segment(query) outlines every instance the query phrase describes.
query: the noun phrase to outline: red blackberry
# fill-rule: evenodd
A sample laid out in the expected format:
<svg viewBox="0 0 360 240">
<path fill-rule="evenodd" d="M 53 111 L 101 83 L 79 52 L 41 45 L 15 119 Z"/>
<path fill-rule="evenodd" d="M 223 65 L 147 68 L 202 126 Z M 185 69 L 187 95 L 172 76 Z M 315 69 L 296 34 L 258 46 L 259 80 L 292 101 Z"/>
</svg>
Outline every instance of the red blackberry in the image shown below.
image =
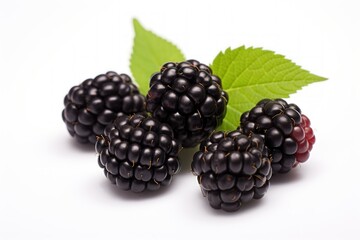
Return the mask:
<svg viewBox="0 0 360 240">
<path fill-rule="evenodd" d="M 82 143 L 95 143 L 97 135 L 103 134 L 104 128 L 118 116 L 131 114 L 144 111 L 146 110 L 144 104 L 145 100 L 144 96 L 140 94 L 138 89 L 132 82 L 129 76 L 125 74 L 118 74 L 115 72 L 110 71 L 105 74 L 99 75 L 93 79 L 87 79 L 79 85 L 72 87 L 65 97 L 64 102 L 65 108 L 62 112 L 62 117 L 67 127 L 69 133 L 78 141 Z"/>
<path fill-rule="evenodd" d="M 180 165 L 178 157 L 180 146 L 174 138 L 173 131 L 168 124 L 158 122 L 156 119 L 139 114 L 128 116 L 123 116 L 117 117 L 113 124 L 108 125 L 103 136 L 99 137 L 95 145 L 96 151 L 99 154 L 98 159 L 99 166 L 104 169 L 105 176 L 113 183 L 117 185 L 120 189 L 136 192 L 141 192 L 145 190 L 156 190 L 163 186 L 169 185 L 174 174 L 178 173 L 180 169 Z"/>
<path fill-rule="evenodd" d="M 269 100 L 271 99 L 263 99 L 256 106 L 249 111 L 243 113 L 240 119 L 240 127 L 245 134 L 253 133 L 263 135 L 265 139 L 265 143 L 269 150 L 270 157 L 272 160 L 272 168 L 274 173 L 284 173 L 288 172 L 299 163 L 304 162 L 309 158 L 309 154 L 315 141 L 315 137 L 311 128 L 309 119 L 303 114 L 298 106 L 294 104 L 288 104 L 285 100 L 281 99 Z"/>
<path fill-rule="evenodd" d="M 295 127 L 291 137 L 295 138 L 298 143 L 298 149 L 296 153 L 296 161 L 294 167 L 298 165 L 298 163 L 302 163 L 308 160 L 311 151 L 314 143 L 316 142 L 315 136 L 311 127 L 310 128 L 311 123 L 307 116 L 303 114 L 302 115 L 302 121 L 300 125 L 300 127 Z M 304 130 L 301 130 L 296 128 L 301 128 Z M 303 132 L 304 131 L 305 135 L 304 136 Z"/>
<path fill-rule="evenodd" d="M 243 135 L 240 131 L 236 130 L 228 133 L 221 132 L 221 131 L 213 133 L 210 137 L 201 143 L 199 151 L 194 154 L 192 165 L 192 172 L 196 175 L 204 196 L 208 198 L 210 206 L 216 209 L 222 209 L 226 211 L 236 211 L 244 203 L 254 199 L 262 198 L 266 192 L 269 186 L 269 180 L 272 175 L 271 165 L 263 138 L 259 135 L 254 134 L 248 135 Z"/>
<path fill-rule="evenodd" d="M 226 113 L 226 107 L 228 99 L 228 94 L 221 88 L 221 80 L 216 76 L 212 74 L 212 70 L 207 66 L 195 60 L 189 60 L 179 63 L 169 62 L 163 65 L 160 72 L 155 73 L 150 80 L 150 89 L 146 97 L 146 109 L 159 121 L 168 123 L 174 130 L 175 136 L 181 143 L 183 147 L 191 147 L 195 146 L 210 135 L 221 123 Z"/>
</svg>

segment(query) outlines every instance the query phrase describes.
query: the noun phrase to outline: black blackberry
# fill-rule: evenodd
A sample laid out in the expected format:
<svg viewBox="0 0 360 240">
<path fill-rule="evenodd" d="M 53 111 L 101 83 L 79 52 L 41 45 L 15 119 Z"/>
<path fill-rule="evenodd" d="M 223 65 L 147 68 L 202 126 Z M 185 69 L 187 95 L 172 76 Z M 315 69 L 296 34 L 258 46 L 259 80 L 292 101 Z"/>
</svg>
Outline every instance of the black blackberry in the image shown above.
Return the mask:
<svg viewBox="0 0 360 240">
<path fill-rule="evenodd" d="M 256 106 L 249 111 L 243 113 L 240 119 L 240 127 L 245 134 L 254 133 L 262 135 L 265 139 L 265 143 L 269 150 L 270 157 L 272 160 L 272 168 L 274 173 L 284 173 L 288 172 L 300 162 L 304 162 L 309 158 L 309 154 L 315 141 L 315 137 L 311 128 L 309 119 L 303 114 L 298 106 L 294 104 L 288 104 L 285 100 L 281 99 L 269 100 L 271 99 L 263 99 Z"/>
<path fill-rule="evenodd" d="M 99 166 L 103 168 L 106 176 L 112 183 L 117 185 L 121 189 L 136 192 L 141 192 L 145 190 L 156 190 L 171 183 L 173 175 L 179 172 L 180 168 L 178 153 L 180 150 L 180 146 L 174 138 L 173 130 L 167 124 L 158 122 L 157 119 L 139 114 L 129 116 L 123 116 L 117 117 L 113 124 L 108 125 L 103 136 L 99 137 L 95 146 L 97 154 L 99 154 L 98 159 Z"/>
<path fill-rule="evenodd" d="M 228 95 L 222 88 L 220 78 L 212 74 L 212 70 L 207 66 L 195 60 L 189 60 L 179 63 L 169 62 L 164 64 L 159 72 L 155 73 L 151 78 L 150 83 L 150 89 L 146 98 L 146 109 L 154 117 L 162 122 L 168 123 L 174 130 L 175 138 L 179 140 L 183 147 L 192 147 L 197 145 L 221 124 L 226 112 L 226 107 L 228 99 Z"/>
<path fill-rule="evenodd" d="M 226 133 L 220 131 L 213 133 L 210 137 L 201 143 L 199 151 L 194 154 L 192 165 L 192 172 L 196 175 L 204 196 L 208 198 L 210 206 L 216 209 L 222 209 L 226 211 L 236 211 L 244 203 L 254 199 L 262 198 L 266 192 L 269 186 L 269 180 L 272 175 L 271 165 L 263 139 L 261 136 L 255 134 L 247 135 L 243 134 L 238 130 Z"/>
<path fill-rule="evenodd" d="M 104 74 L 99 75 L 93 79 L 87 79 L 77 86 L 72 87 L 65 97 L 64 102 L 65 108 L 62 112 L 62 117 L 67 127 L 69 133 L 78 141 L 82 143 L 95 143 L 97 135 L 103 134 L 104 128 L 118 116 L 131 114 L 139 112 L 145 111 L 145 100 L 144 96 L 140 94 L 138 89 L 132 82 L 130 77 L 125 74 L 118 74 L 112 70 Z"/>
</svg>

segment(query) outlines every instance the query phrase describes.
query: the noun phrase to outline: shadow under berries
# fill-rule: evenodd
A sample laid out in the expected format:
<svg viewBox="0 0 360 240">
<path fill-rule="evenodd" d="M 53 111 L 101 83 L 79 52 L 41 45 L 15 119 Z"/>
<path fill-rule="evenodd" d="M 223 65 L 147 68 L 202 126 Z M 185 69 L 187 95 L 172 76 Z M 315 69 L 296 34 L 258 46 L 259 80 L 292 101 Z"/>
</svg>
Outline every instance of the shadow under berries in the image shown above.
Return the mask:
<svg viewBox="0 0 360 240">
<path fill-rule="evenodd" d="M 271 179 L 270 181 L 271 185 L 286 184 L 290 184 L 296 182 L 301 181 L 302 177 L 301 173 L 295 169 L 293 169 L 293 170 L 285 174 L 274 174 Z M 297 169 L 299 167 L 298 165 Z"/>
<path fill-rule="evenodd" d="M 69 148 L 73 149 L 77 151 L 89 152 L 89 153 L 93 152 L 95 155 L 95 149 L 93 144 L 87 143 L 80 143 L 71 138 L 68 138 L 66 142 L 66 143 L 69 147 Z"/>
</svg>

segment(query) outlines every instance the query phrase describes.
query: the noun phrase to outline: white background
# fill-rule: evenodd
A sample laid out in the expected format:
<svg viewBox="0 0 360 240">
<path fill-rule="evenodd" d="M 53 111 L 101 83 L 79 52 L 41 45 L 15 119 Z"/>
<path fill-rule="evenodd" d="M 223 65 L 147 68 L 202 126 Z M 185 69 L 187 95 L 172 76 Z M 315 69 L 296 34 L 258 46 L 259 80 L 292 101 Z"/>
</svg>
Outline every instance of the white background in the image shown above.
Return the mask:
<svg viewBox="0 0 360 240">
<path fill-rule="evenodd" d="M 360 206 L 359 175 L 360 171 L 359 146 L 359 72 L 360 40 L 359 33 L 360 19 L 357 1 L 186 1 L 86 1 L 0 0 L 0 94 L 1 106 L 0 131 L 1 135 L 0 180 L 0 239 L 131 239 L 236 239 L 359 239 Z M 315 74 L 328 77 L 328 81 L 311 85 L 291 96 L 289 101 L 297 103 L 311 119 L 317 138 L 310 160 L 288 175 L 274 178 L 270 189 L 262 200 L 252 202 L 237 212 L 230 214 L 212 209 L 202 196 L 195 177 L 190 173 L 191 150 L 181 153 L 183 168 L 170 187 L 158 193 L 138 195 L 119 191 L 107 181 L 98 165 L 93 149 L 76 144 L 69 136 L 61 119 L 63 99 L 69 88 L 85 79 L 110 70 L 129 73 L 129 60 L 133 38 L 132 17 L 137 17 L 145 27 L 174 42 L 182 49 L 188 58 L 194 58 L 209 64 L 220 50 L 241 45 L 263 47 L 284 55 Z"/>
</svg>

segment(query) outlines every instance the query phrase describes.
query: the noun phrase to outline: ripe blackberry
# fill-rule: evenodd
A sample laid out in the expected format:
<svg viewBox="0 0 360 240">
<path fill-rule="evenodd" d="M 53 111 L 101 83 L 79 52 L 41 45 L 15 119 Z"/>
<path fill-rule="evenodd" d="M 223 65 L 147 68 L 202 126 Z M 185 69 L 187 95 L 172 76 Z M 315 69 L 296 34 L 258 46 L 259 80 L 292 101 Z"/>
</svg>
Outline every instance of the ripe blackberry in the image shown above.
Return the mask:
<svg viewBox="0 0 360 240">
<path fill-rule="evenodd" d="M 104 74 L 99 75 L 93 79 L 87 79 L 77 86 L 72 87 L 65 97 L 64 102 L 65 108 L 62 112 L 62 117 L 67 127 L 69 133 L 78 141 L 82 143 L 95 143 L 97 135 L 103 134 L 104 128 L 118 116 L 131 114 L 139 112 L 145 111 L 145 100 L 144 96 L 140 94 L 138 89 L 132 82 L 130 77 L 125 74 L 118 74 L 112 70 Z"/>
<path fill-rule="evenodd" d="M 269 153 L 272 160 L 272 168 L 274 173 L 284 173 L 288 172 L 299 163 L 305 162 L 309 158 L 309 154 L 315 141 L 315 137 L 312 129 L 310 126 L 310 120 L 303 114 L 298 106 L 294 104 L 288 104 L 285 100 L 281 99 L 269 100 L 271 99 L 263 99 L 256 106 L 249 111 L 243 113 L 240 119 L 240 127 L 245 134 L 253 133 L 260 134 L 265 137 L 265 143 L 269 150 Z"/>
<path fill-rule="evenodd" d="M 179 140 L 183 147 L 194 147 L 207 137 L 221 124 L 226 112 L 226 107 L 228 99 L 228 95 L 222 88 L 220 78 L 212 74 L 212 70 L 207 66 L 195 60 L 189 60 L 179 63 L 169 62 L 164 64 L 161 68 L 160 72 L 155 73 L 151 78 L 150 83 L 150 89 L 146 97 L 146 109 L 159 121 L 168 123 L 174 130 L 175 138 Z"/>
<path fill-rule="evenodd" d="M 113 183 L 117 185 L 120 189 L 136 192 L 141 192 L 145 190 L 156 190 L 163 186 L 169 185 L 174 174 L 178 173 L 180 169 L 180 165 L 178 157 L 180 146 L 174 138 L 173 130 L 167 124 L 158 122 L 157 119 L 139 114 L 128 116 L 123 116 L 117 117 L 113 124 L 108 125 L 103 136 L 99 137 L 95 145 L 96 151 L 99 154 L 98 159 L 99 166 L 104 169 L 105 176 Z"/>
<path fill-rule="evenodd" d="M 272 175 L 271 165 L 266 148 L 262 136 L 254 134 L 244 135 L 238 130 L 226 133 L 220 131 L 213 133 L 210 137 L 201 143 L 199 151 L 194 154 L 192 165 L 192 172 L 196 175 L 204 196 L 208 198 L 210 206 L 216 209 L 222 209 L 226 211 L 236 211 L 244 203 L 254 199 L 262 198 L 266 192 L 269 186 L 269 180 Z"/>
</svg>

